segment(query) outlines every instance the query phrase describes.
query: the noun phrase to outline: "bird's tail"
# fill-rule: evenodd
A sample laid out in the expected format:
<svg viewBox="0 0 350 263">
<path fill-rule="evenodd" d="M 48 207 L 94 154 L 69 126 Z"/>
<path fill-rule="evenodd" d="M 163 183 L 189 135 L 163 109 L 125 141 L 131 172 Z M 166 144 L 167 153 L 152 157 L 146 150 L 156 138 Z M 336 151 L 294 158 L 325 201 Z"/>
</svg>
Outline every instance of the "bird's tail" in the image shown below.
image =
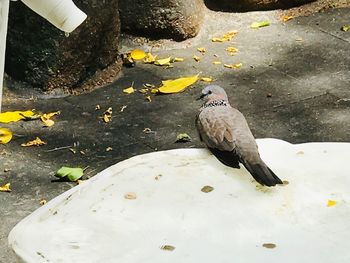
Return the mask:
<svg viewBox="0 0 350 263">
<path fill-rule="evenodd" d="M 270 186 L 274 186 L 277 184 L 283 184 L 283 183 L 280 178 L 278 178 L 276 174 L 261 160 L 261 162 L 257 163 L 250 163 L 246 161 L 242 163 L 248 171 L 249 171 L 256 181 L 262 185 Z"/>
</svg>

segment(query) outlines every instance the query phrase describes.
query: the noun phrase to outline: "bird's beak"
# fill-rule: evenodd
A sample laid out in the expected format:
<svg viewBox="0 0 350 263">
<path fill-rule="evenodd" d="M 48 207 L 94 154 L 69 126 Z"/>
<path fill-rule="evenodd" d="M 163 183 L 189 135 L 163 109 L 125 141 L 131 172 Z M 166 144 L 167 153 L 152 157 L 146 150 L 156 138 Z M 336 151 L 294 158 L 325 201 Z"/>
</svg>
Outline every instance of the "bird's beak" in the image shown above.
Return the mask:
<svg viewBox="0 0 350 263">
<path fill-rule="evenodd" d="M 201 96 L 196 99 L 197 101 L 202 99 L 208 94 L 201 94 Z"/>
</svg>

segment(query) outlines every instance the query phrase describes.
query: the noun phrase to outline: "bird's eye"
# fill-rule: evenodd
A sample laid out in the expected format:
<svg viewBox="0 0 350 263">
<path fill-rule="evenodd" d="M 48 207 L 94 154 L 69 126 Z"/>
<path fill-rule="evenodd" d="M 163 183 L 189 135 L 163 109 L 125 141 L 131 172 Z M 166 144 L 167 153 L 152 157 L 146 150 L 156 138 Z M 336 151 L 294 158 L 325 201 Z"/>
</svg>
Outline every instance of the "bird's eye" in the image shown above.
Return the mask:
<svg viewBox="0 0 350 263">
<path fill-rule="evenodd" d="M 212 91 L 210 90 L 209 89 L 208 94 L 212 94 Z"/>
</svg>

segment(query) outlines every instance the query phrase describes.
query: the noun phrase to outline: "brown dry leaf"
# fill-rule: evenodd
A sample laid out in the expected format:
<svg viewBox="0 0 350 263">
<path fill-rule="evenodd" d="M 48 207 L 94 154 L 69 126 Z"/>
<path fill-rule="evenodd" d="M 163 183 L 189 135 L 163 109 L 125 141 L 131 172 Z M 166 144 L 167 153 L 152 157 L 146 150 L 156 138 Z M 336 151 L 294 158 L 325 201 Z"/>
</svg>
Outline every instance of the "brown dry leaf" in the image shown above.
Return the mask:
<svg viewBox="0 0 350 263">
<path fill-rule="evenodd" d="M 237 69 L 242 67 L 242 63 L 238 63 L 236 64 L 224 64 L 224 67 L 228 68 Z"/>
<path fill-rule="evenodd" d="M 144 58 L 143 62 L 146 63 L 150 63 L 150 64 L 155 62 L 157 57 L 158 56 L 154 55 L 156 56 L 152 55 L 149 51 Z"/>
<path fill-rule="evenodd" d="M 206 52 L 206 48 L 202 47 L 198 47 L 200 48 L 197 48 L 197 52 L 198 51 L 202 53 L 205 53 Z"/>
<path fill-rule="evenodd" d="M 220 61 L 213 61 L 214 66 L 215 65 L 219 65 L 223 63 Z"/>
<path fill-rule="evenodd" d="M 203 187 L 202 187 L 201 191 L 205 193 L 208 193 L 214 190 L 215 189 L 211 186 L 207 185 Z"/>
<path fill-rule="evenodd" d="M 38 137 L 35 137 L 37 138 L 33 140 L 26 143 L 22 143 L 21 146 L 24 147 L 37 146 L 46 145 L 47 143 L 43 141 Z"/>
<path fill-rule="evenodd" d="M 82 180 L 78 179 L 77 181 L 76 179 L 76 183 L 79 185 L 84 183 L 88 180 Z"/>
<path fill-rule="evenodd" d="M 175 247 L 171 245 L 165 245 L 161 246 L 161 248 L 162 250 L 171 251 L 175 250 Z"/>
<path fill-rule="evenodd" d="M 136 50 L 131 51 L 130 55 L 132 59 L 137 60 L 141 60 L 145 58 L 146 57 L 146 53 L 143 51 L 138 49 L 134 49 Z"/>
<path fill-rule="evenodd" d="M 107 123 L 110 122 L 112 118 L 112 114 L 113 112 L 112 107 L 109 107 L 104 113 L 102 117 L 102 118 L 106 124 Z"/>
<path fill-rule="evenodd" d="M 195 76 L 192 76 L 180 78 L 173 80 L 168 80 L 162 81 L 162 86 L 157 90 L 162 93 L 176 93 L 180 92 L 184 90 L 189 86 L 195 83 L 198 79 L 198 75 L 193 75 Z"/>
<path fill-rule="evenodd" d="M 194 54 L 193 59 L 197 62 L 198 62 L 202 59 L 201 58 L 195 55 Z"/>
<path fill-rule="evenodd" d="M 169 57 L 167 58 L 159 59 L 154 61 L 154 64 L 160 66 L 170 66 L 171 57 Z"/>
<path fill-rule="evenodd" d="M 153 131 L 149 128 L 144 128 L 143 132 L 146 133 L 150 133 Z"/>
<path fill-rule="evenodd" d="M 23 120 L 34 115 L 34 112 L 31 110 L 27 110 L 29 111 L 18 111 L 6 112 L 0 113 L 0 123 L 3 123 L 16 122 L 20 120 Z"/>
<path fill-rule="evenodd" d="M 0 128 L 0 144 L 5 144 L 11 141 L 13 135 L 11 130 L 10 130 L 6 128 Z"/>
<path fill-rule="evenodd" d="M 0 187 L 0 192 L 11 192 L 10 185 L 10 183 L 7 183 L 1 186 Z"/>
<path fill-rule="evenodd" d="M 125 194 L 124 197 L 126 199 L 131 200 L 135 200 L 137 198 L 136 193 L 132 192 L 129 192 Z"/>
<path fill-rule="evenodd" d="M 230 41 L 233 37 L 237 35 L 238 31 L 234 30 L 235 31 L 230 31 L 226 33 L 221 37 L 216 37 L 212 38 L 212 42 L 221 42 Z"/>
<path fill-rule="evenodd" d="M 269 249 L 272 249 L 276 247 L 276 244 L 272 243 L 264 243 L 262 246 Z"/>
<path fill-rule="evenodd" d="M 55 111 L 57 112 L 47 113 L 41 114 L 40 117 L 41 121 L 43 122 L 45 127 L 49 127 L 53 126 L 55 122 L 51 119 L 52 117 L 60 114 L 60 111 Z"/>
</svg>

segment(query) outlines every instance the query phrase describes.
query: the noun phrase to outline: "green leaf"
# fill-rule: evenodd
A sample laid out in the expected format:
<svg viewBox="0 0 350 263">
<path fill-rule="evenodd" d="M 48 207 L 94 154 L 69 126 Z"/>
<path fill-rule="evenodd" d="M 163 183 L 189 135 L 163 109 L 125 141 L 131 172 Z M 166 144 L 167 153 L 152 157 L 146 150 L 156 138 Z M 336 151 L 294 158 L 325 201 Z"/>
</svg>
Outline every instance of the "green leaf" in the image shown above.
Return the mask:
<svg viewBox="0 0 350 263">
<path fill-rule="evenodd" d="M 84 170 L 81 168 L 62 167 L 61 167 L 56 173 L 55 176 L 59 178 L 68 178 L 69 181 L 76 181 L 82 177 L 83 175 Z"/>
<path fill-rule="evenodd" d="M 346 32 L 350 30 L 350 25 L 343 25 L 341 28 L 342 31 Z"/>
<path fill-rule="evenodd" d="M 186 142 L 190 142 L 191 141 L 191 137 L 187 134 L 185 133 L 182 133 L 178 134 L 175 142 L 177 143 L 182 142 L 182 143 Z"/>
<path fill-rule="evenodd" d="M 250 27 L 254 29 L 257 29 L 261 27 L 269 26 L 270 24 L 270 22 L 268 21 L 263 21 L 259 22 L 253 22 Z"/>
</svg>

